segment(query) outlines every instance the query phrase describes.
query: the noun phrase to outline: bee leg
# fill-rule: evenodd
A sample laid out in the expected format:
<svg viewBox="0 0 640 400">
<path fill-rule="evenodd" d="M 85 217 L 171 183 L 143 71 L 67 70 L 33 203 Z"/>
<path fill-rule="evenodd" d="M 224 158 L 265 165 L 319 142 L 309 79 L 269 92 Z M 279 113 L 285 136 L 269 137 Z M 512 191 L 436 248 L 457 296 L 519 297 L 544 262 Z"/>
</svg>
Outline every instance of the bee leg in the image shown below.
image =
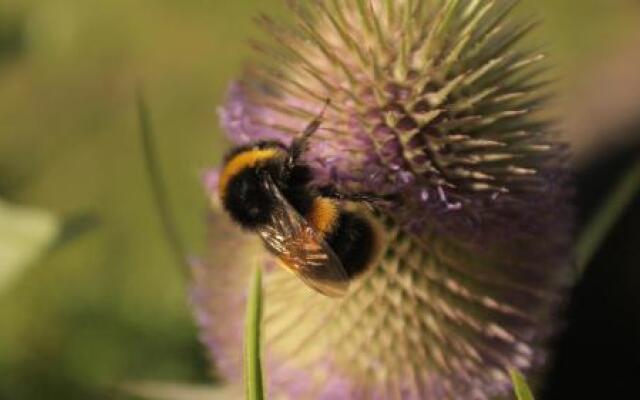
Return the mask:
<svg viewBox="0 0 640 400">
<path fill-rule="evenodd" d="M 316 188 L 321 196 L 332 198 L 343 201 L 364 202 L 374 203 L 385 202 L 390 202 L 397 199 L 397 195 L 393 194 L 377 194 L 368 192 L 350 193 L 339 192 L 334 186 L 321 186 L 323 187 Z"/>
<path fill-rule="evenodd" d="M 294 139 L 290 147 L 289 155 L 287 165 L 292 168 L 303 153 L 306 151 L 307 147 L 308 139 L 317 131 L 321 124 L 325 112 L 330 103 L 330 99 L 326 99 L 325 104 L 318 116 L 308 124 L 300 136 Z"/>
</svg>

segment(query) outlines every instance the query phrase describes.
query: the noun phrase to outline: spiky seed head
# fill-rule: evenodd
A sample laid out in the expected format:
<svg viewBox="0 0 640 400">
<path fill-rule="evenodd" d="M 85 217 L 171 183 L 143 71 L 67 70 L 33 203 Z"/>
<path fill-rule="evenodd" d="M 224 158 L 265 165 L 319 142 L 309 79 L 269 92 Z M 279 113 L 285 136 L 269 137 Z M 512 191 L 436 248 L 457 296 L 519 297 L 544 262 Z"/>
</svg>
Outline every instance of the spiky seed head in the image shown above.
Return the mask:
<svg viewBox="0 0 640 400">
<path fill-rule="evenodd" d="M 285 272 L 275 269 L 266 276 L 265 330 L 271 391 L 294 398 L 459 398 L 482 399 L 503 393 L 509 387 L 508 368 L 529 371 L 542 364 L 553 324 L 549 322 L 562 298 L 570 262 L 571 193 L 565 146 L 555 140 L 536 113 L 542 102 L 538 63 L 544 58 L 539 52 L 518 50 L 515 46 L 533 25 L 508 22 L 515 1 L 399 0 L 293 1 L 294 21 L 286 26 L 263 16 L 259 21 L 275 40 L 255 44 L 266 55 L 264 63 L 248 71 L 243 80 L 233 86 L 221 115 L 225 130 L 236 143 L 275 138 L 288 144 L 319 111 L 328 97 L 332 102 L 306 156 L 318 183 L 336 185 L 340 190 L 398 194 L 398 201 L 377 215 L 387 232 L 380 262 L 353 284 L 347 297 L 337 302 L 313 293 Z M 238 349 L 213 344 L 237 344 L 242 335 L 229 328 L 231 298 L 241 305 L 247 260 L 235 259 L 224 265 L 218 261 L 196 268 L 195 302 L 205 337 L 220 360 L 240 359 L 228 356 Z M 220 246 L 213 240 L 211 260 L 219 260 Z M 219 277 L 233 274 L 236 286 Z"/>
</svg>

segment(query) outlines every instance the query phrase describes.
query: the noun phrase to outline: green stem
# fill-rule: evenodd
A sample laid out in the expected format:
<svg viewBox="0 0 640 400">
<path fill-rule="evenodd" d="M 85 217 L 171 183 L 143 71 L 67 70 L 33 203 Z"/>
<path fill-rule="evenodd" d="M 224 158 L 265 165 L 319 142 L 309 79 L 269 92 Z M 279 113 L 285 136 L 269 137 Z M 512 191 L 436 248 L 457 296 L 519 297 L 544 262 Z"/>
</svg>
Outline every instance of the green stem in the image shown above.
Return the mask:
<svg viewBox="0 0 640 400">
<path fill-rule="evenodd" d="M 534 397 L 530 388 L 529 387 L 525 378 L 519 371 L 513 369 L 509 371 L 510 373 L 516 397 L 517 400 L 534 400 Z"/>
<path fill-rule="evenodd" d="M 263 381 L 261 363 L 261 349 L 260 345 L 262 310 L 262 271 L 260 266 L 256 266 L 252 277 L 246 313 L 245 336 L 244 373 L 246 396 L 246 400 L 261 400 L 264 398 L 263 387 Z"/>
<path fill-rule="evenodd" d="M 634 199 L 640 188 L 640 158 L 638 158 L 625 174 L 621 177 L 601 208 L 597 212 L 581 233 L 578 239 L 576 247 L 576 253 L 578 273 L 582 274 L 595 254 L 606 238 L 608 234 Z"/>
<path fill-rule="evenodd" d="M 161 171 L 153 138 L 153 129 L 147 104 L 141 89 L 136 90 L 136 106 L 145 164 L 146 169 L 154 199 L 167 240 L 178 265 L 182 268 L 183 273 L 188 274 L 189 269 L 185 249 L 180 238 L 176 225 L 171 213 L 166 189 Z"/>
</svg>

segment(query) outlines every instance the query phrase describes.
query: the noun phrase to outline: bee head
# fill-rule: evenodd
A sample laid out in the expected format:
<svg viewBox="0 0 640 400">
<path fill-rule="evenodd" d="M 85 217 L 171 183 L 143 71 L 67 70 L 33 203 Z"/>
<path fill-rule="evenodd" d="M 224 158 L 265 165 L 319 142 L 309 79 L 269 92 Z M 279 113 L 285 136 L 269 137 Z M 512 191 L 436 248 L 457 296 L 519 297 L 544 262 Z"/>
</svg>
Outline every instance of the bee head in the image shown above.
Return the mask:
<svg viewBox="0 0 640 400">
<path fill-rule="evenodd" d="M 250 230 L 254 230 L 268 223 L 273 210 L 276 205 L 276 201 L 265 186 L 263 170 L 260 168 L 247 168 L 240 172 L 229 182 L 225 196 L 223 198 L 223 205 L 234 221 L 244 228 Z"/>
<path fill-rule="evenodd" d="M 254 230 L 268 222 L 276 200 L 266 188 L 265 181 L 267 175 L 276 176 L 282 168 L 285 151 L 284 145 L 278 143 L 270 144 L 258 143 L 253 145 L 235 149 L 226 157 L 219 183 L 219 191 L 223 206 L 235 222 L 245 229 Z"/>
</svg>

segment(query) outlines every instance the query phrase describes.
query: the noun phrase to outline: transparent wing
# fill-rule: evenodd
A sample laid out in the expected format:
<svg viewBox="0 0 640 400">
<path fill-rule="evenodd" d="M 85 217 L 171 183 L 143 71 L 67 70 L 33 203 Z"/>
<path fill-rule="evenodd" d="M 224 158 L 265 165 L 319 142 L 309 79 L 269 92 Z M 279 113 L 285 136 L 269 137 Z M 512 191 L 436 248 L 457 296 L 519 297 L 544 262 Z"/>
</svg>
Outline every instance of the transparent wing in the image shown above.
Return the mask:
<svg viewBox="0 0 640 400">
<path fill-rule="evenodd" d="M 270 251 L 277 255 L 286 268 L 298 275 L 301 280 L 310 287 L 322 294 L 333 297 L 343 296 L 349 287 L 349 279 L 339 259 L 318 233 L 287 201 L 270 177 L 266 177 L 265 186 L 272 193 L 276 200 L 277 206 L 271 217 L 271 222 L 257 231 Z"/>
</svg>

